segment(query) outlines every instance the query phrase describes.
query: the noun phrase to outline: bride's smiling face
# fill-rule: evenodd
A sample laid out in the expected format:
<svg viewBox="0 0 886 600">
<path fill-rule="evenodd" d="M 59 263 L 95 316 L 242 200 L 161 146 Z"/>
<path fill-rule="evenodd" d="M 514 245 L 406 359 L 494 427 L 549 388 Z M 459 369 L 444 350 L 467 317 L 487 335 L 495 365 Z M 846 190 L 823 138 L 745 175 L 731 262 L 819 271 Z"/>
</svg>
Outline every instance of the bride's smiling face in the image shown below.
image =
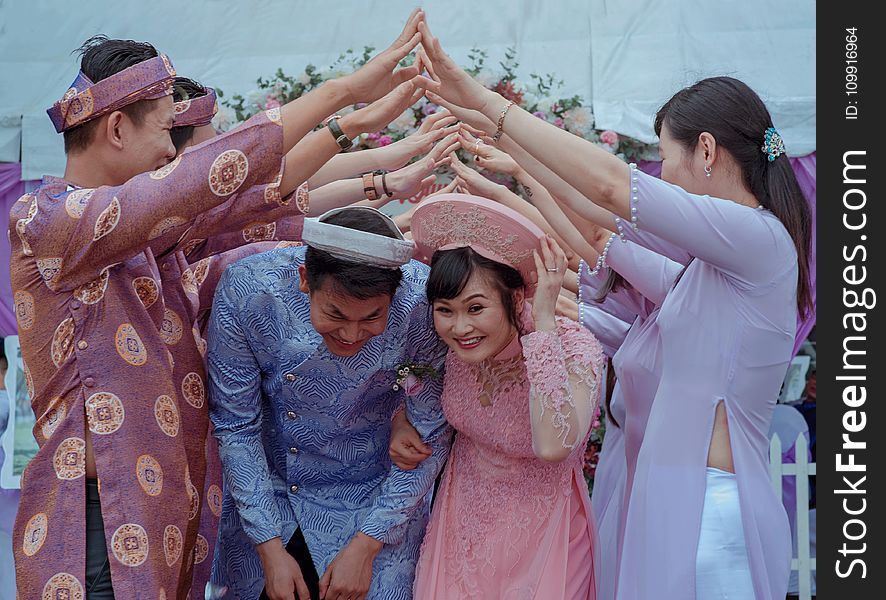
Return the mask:
<svg viewBox="0 0 886 600">
<path fill-rule="evenodd" d="M 477 268 L 471 275 L 460 294 L 450 299 L 437 298 L 433 303 L 434 326 L 438 334 L 452 351 L 462 360 L 469 363 L 479 363 L 498 354 L 512 341 L 517 332 L 506 307 L 502 301 L 502 291 L 488 280 L 495 276 Z"/>
</svg>

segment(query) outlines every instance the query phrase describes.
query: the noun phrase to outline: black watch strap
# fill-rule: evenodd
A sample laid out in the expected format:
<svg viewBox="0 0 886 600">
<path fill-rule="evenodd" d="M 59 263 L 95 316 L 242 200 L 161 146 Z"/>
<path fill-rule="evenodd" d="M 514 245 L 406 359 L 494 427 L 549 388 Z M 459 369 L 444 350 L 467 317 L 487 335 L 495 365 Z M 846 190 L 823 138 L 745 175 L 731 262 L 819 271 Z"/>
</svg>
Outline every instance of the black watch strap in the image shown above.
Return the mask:
<svg viewBox="0 0 886 600">
<path fill-rule="evenodd" d="M 326 124 L 331 133 L 342 150 L 349 150 L 353 145 L 352 140 L 345 135 L 338 123 L 339 116 L 334 116 L 327 121 Z"/>
</svg>

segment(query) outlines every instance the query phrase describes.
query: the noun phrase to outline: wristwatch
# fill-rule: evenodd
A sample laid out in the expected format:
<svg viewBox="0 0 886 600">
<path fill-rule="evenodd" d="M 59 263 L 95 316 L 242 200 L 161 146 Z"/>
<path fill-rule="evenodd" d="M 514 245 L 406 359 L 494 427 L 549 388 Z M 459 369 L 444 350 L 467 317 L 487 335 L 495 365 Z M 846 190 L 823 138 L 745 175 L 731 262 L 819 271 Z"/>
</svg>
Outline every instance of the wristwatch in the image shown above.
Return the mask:
<svg viewBox="0 0 886 600">
<path fill-rule="evenodd" d="M 374 183 L 374 172 L 369 172 L 362 175 L 362 180 L 364 188 L 364 193 L 369 200 L 374 200 L 378 199 L 379 195 Z"/>
<path fill-rule="evenodd" d="M 341 118 L 339 115 L 335 115 L 326 120 L 326 125 L 329 130 L 342 150 L 343 151 L 349 150 L 354 145 L 351 139 L 345 135 L 337 121 Z"/>
</svg>

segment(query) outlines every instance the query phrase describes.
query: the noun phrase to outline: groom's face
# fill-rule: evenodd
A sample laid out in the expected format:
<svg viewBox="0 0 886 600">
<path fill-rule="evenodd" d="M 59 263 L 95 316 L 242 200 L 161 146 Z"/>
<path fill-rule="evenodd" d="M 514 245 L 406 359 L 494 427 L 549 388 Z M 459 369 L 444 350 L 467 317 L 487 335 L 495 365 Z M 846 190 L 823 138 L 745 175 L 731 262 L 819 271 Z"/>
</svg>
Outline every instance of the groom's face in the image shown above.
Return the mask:
<svg viewBox="0 0 886 600">
<path fill-rule="evenodd" d="M 337 293 L 333 286 L 322 286 L 318 289 L 311 290 L 303 277 L 300 286 L 302 291 L 310 295 L 310 314 L 313 327 L 322 337 L 328 348 L 333 354 L 344 357 L 356 355 L 371 338 L 385 332 L 392 297 L 386 294 L 363 299 Z"/>
</svg>

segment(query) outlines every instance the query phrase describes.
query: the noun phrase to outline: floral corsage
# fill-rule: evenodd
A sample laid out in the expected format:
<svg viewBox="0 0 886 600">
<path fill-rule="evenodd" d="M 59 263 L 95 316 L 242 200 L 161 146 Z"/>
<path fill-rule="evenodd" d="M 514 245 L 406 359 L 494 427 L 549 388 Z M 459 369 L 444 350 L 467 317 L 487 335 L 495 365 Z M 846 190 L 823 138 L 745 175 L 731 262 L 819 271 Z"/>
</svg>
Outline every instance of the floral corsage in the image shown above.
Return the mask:
<svg viewBox="0 0 886 600">
<path fill-rule="evenodd" d="M 393 388 L 395 392 L 402 388 L 406 395 L 411 396 L 418 394 L 424 387 L 426 379 L 434 379 L 438 377 L 438 373 L 434 367 L 429 364 L 425 363 L 420 364 L 411 362 L 406 362 L 397 366 L 397 378 Z"/>
</svg>

